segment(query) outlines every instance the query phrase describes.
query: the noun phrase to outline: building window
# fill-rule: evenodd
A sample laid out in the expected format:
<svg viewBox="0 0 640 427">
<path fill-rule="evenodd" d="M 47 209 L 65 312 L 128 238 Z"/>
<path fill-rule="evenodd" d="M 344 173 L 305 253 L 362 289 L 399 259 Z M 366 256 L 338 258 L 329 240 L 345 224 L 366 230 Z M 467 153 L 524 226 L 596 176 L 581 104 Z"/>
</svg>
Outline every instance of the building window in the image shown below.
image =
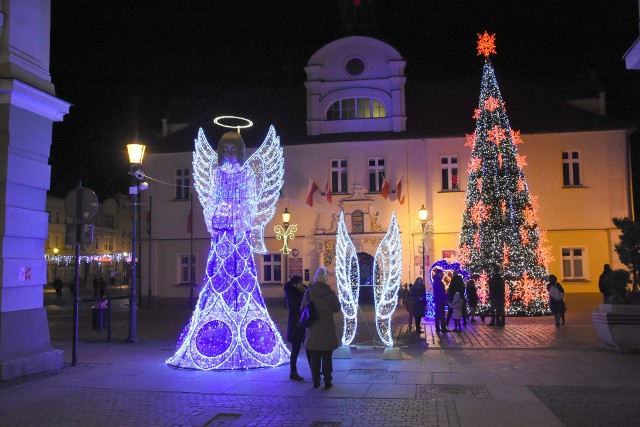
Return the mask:
<svg viewBox="0 0 640 427">
<path fill-rule="evenodd" d="M 582 248 L 562 248 L 562 256 L 563 276 L 565 280 L 572 279 L 585 279 L 584 266 L 586 261 L 585 250 Z"/>
<path fill-rule="evenodd" d="M 264 254 L 263 257 L 263 282 L 281 282 L 282 278 L 282 259 L 280 254 Z"/>
<path fill-rule="evenodd" d="M 562 153 L 563 165 L 563 185 L 567 187 L 572 186 L 581 186 L 580 173 L 580 157 L 578 151 L 566 151 Z"/>
<path fill-rule="evenodd" d="M 58 211 L 56 211 L 56 219 L 55 221 L 58 225 L 60 222 L 60 212 Z"/>
<path fill-rule="evenodd" d="M 180 283 L 185 284 L 195 283 L 195 274 L 196 256 L 191 256 L 179 255 L 180 269 L 179 267 L 180 275 Z M 188 262 L 191 257 L 191 263 Z"/>
<path fill-rule="evenodd" d="M 458 156 L 443 156 L 441 159 L 442 191 L 459 190 L 458 160 Z"/>
<path fill-rule="evenodd" d="M 106 214 L 104 217 L 104 224 L 106 228 L 115 228 L 115 219 L 113 214 Z"/>
<path fill-rule="evenodd" d="M 383 183 L 384 173 L 385 175 L 384 158 L 370 158 L 369 161 L 368 171 L 369 173 L 369 192 L 380 192 Z"/>
<path fill-rule="evenodd" d="M 331 163 L 332 193 L 347 193 L 347 161 L 348 160 L 344 159 L 331 160 Z"/>
<path fill-rule="evenodd" d="M 175 181 L 176 185 L 176 200 L 188 200 L 190 192 L 190 176 L 189 169 L 176 169 L 176 177 Z"/>
<path fill-rule="evenodd" d="M 364 233 L 364 215 L 362 211 L 360 210 L 356 210 L 352 212 L 351 217 L 352 228 L 351 232 L 354 233 Z"/>
<path fill-rule="evenodd" d="M 114 237 L 105 236 L 103 239 L 102 247 L 102 251 L 113 252 L 115 240 Z"/>
<path fill-rule="evenodd" d="M 386 117 L 386 106 L 380 101 L 373 98 L 347 98 L 336 101 L 327 109 L 326 120 L 330 121 L 337 120 L 365 119 L 374 118 L 382 118 Z"/>
</svg>

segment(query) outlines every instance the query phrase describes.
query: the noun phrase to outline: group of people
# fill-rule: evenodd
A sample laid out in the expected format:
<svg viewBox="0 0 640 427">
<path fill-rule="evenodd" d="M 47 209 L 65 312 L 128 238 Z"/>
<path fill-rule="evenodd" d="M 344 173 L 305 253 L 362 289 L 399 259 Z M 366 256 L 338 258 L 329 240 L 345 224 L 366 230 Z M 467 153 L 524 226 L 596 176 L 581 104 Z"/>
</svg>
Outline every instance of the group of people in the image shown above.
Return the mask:
<svg viewBox="0 0 640 427">
<path fill-rule="evenodd" d="M 309 288 L 304 285 L 300 276 L 294 276 L 285 285 L 284 289 L 288 308 L 287 341 L 291 342 L 290 375 L 290 380 L 301 381 L 305 379 L 297 372 L 297 361 L 303 342 L 306 350 L 306 356 L 311 369 L 313 388 L 319 388 L 321 383 L 321 374 L 324 381 L 324 389 L 332 388 L 332 353 L 339 345 L 334 318 L 334 314 L 340 311 L 340 303 L 336 293 L 326 284 L 326 271 L 325 267 L 319 267 Z M 306 329 L 299 325 L 300 315 L 309 300 L 313 302 L 318 318 Z"/>
</svg>

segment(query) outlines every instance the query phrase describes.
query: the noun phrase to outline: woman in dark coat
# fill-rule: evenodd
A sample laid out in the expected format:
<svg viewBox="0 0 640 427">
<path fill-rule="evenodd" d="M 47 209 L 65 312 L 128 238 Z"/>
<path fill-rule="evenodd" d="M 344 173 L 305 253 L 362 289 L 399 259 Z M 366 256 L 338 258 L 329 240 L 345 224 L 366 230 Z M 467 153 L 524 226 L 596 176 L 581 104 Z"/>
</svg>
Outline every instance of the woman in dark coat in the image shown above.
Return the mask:
<svg viewBox="0 0 640 427">
<path fill-rule="evenodd" d="M 466 318 L 467 312 L 465 294 L 465 285 L 462 276 L 457 273 L 454 273 L 449 285 L 447 293 L 447 298 L 449 303 L 453 302 L 454 294 L 459 293 L 460 297 L 463 302 L 462 308 L 463 318 L 464 316 L 463 323 L 465 327 L 467 323 Z M 446 320 L 447 327 L 450 321 L 453 311 L 449 309 Z"/>
<path fill-rule="evenodd" d="M 306 333 L 305 346 L 311 356 L 311 369 L 314 388 L 318 388 L 320 384 L 320 377 L 321 371 L 324 378 L 325 385 L 327 389 L 332 387 L 332 351 L 338 348 L 339 344 L 336 332 L 336 327 L 333 315 L 340 311 L 341 306 L 338 298 L 334 291 L 326 284 L 326 271 L 325 267 L 319 267 L 315 275 L 313 283 L 305 293 L 300 308 L 304 309 L 308 299 L 312 301 L 319 317 L 311 324 Z"/>
<path fill-rule="evenodd" d="M 288 310 L 288 315 L 287 332 L 286 339 L 292 344 L 290 359 L 290 380 L 302 381 L 304 379 L 297 373 L 297 359 L 303 342 L 305 338 L 305 329 L 298 325 L 301 312 L 300 308 L 304 294 L 307 288 L 304 285 L 300 276 L 294 276 L 285 284 L 284 289 Z M 310 357 L 307 350 L 307 359 L 310 365 Z"/>
<path fill-rule="evenodd" d="M 473 273 L 471 277 L 467 282 L 466 287 L 467 298 L 469 306 L 468 318 L 470 322 L 475 323 L 476 322 L 475 318 L 476 310 L 479 300 L 477 292 L 476 281 L 480 279 L 480 275 Z"/>
<path fill-rule="evenodd" d="M 421 320 L 426 314 L 426 308 L 427 304 L 426 299 L 426 288 L 423 279 L 419 276 L 410 288 L 409 292 L 412 303 L 412 313 L 414 317 L 415 321 L 416 333 L 419 334 L 422 332 L 421 326 Z"/>
</svg>

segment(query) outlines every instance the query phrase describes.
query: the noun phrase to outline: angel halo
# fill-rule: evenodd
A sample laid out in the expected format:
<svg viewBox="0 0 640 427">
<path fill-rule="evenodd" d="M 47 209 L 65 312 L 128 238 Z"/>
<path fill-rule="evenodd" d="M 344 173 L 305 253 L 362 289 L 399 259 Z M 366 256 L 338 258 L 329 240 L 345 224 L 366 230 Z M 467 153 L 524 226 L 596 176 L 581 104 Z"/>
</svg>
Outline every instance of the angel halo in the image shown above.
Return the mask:
<svg viewBox="0 0 640 427">
<path fill-rule="evenodd" d="M 217 151 L 210 146 L 201 128 L 198 133 L 193 154 L 193 172 L 194 184 L 203 210 L 207 228 L 211 235 L 211 244 L 201 291 L 192 316 L 179 338 L 176 353 L 165 362 L 172 367 L 203 370 L 224 369 L 244 369 L 275 366 L 289 362 L 289 352 L 267 310 L 258 282 L 253 252 L 265 253 L 264 238 L 264 226 L 271 220 L 283 181 L 283 153 L 275 128 L 271 126 L 264 141 L 258 150 L 244 161 L 245 145 L 238 133 L 226 132 L 221 139 Z"/>
</svg>

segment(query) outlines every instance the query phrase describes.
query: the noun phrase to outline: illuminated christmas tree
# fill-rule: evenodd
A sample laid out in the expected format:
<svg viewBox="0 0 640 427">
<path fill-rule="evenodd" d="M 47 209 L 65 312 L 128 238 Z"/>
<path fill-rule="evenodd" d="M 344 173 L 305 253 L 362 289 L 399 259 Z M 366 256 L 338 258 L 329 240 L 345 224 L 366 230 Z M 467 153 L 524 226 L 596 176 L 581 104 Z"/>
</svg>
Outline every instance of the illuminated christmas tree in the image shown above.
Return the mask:
<svg viewBox="0 0 640 427">
<path fill-rule="evenodd" d="M 486 281 L 494 265 L 499 265 L 506 283 L 506 306 L 508 314 L 547 314 L 546 266 L 550 260 L 549 248 L 544 246 L 545 236 L 537 227 L 537 197 L 530 194 L 523 170 L 527 164 L 526 157 L 519 154 L 517 146 L 523 142 L 518 131 L 512 130 L 489 56 L 495 53 L 495 35 L 478 35 L 478 55 L 485 55 L 479 103 L 473 115 L 477 125 L 474 133 L 467 135 L 467 145 L 472 149 L 471 158 L 468 166 L 469 178 L 466 196 L 466 206 L 463 216 L 458 259 L 467 271 L 483 275 L 477 290 L 482 304 L 488 304 Z"/>
</svg>

